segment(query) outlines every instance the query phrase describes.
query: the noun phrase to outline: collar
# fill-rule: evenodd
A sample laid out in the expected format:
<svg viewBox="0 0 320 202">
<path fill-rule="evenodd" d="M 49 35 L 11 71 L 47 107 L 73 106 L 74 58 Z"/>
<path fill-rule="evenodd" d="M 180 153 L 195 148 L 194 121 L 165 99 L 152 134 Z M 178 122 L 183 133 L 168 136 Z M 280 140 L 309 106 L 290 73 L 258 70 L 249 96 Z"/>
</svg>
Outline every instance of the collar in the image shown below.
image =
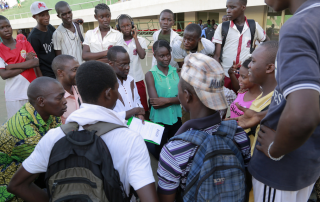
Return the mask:
<svg viewBox="0 0 320 202">
<path fill-rule="evenodd" d="M 73 96 L 74 98 L 74 88 L 73 87 L 75 86 L 72 86 L 71 91 L 72 89 L 73 95 L 72 95 L 67 91 L 65 89 L 65 93 L 64 98 L 69 98 L 67 97 Z"/>
<path fill-rule="evenodd" d="M 20 45 L 21 41 L 18 40 L 18 41 L 14 39 L 16 42 L 16 47 L 15 45 L 16 48 L 11 50 L 11 49 L 2 43 L 3 42 L 0 43 L 1 49 L 6 49 L 7 51 L 18 50 L 18 49 Z"/>
<path fill-rule="evenodd" d="M 175 136 L 183 133 L 189 130 L 190 129 L 199 130 L 203 130 L 205 129 L 221 123 L 221 120 L 219 112 L 217 112 L 212 115 L 206 117 L 195 119 L 188 120 L 188 121 L 184 123 L 176 133 Z"/>
<path fill-rule="evenodd" d="M 230 26 L 231 28 L 235 26 L 235 23 L 232 21 L 231 20 Z M 249 27 L 249 24 L 247 20 L 247 17 L 245 15 L 245 20 L 248 27 Z"/>
<path fill-rule="evenodd" d="M 100 31 L 99 27 L 100 26 L 96 27 L 93 31 L 95 34 L 100 33 Z M 119 32 L 119 31 L 112 29 L 110 25 L 110 30 L 107 34 L 107 35 L 112 32 Z"/>
<path fill-rule="evenodd" d="M 154 72 L 156 72 L 161 75 L 165 77 L 169 76 L 171 74 L 175 72 L 173 71 L 177 71 L 175 67 L 173 67 L 170 65 L 169 64 L 169 68 L 167 76 L 166 75 L 165 76 L 163 72 L 158 69 L 157 65 L 153 66 L 149 71 Z"/>
<path fill-rule="evenodd" d="M 202 37 L 201 39 L 198 43 L 197 53 L 198 51 L 198 53 L 204 49 L 204 47 L 202 43 Z M 182 40 L 182 42 L 180 48 L 184 50 L 185 50 L 184 44 Z M 191 51 L 187 51 L 188 55 L 190 52 Z"/>
<path fill-rule="evenodd" d="M 100 121 L 103 122 L 107 122 L 116 124 L 126 126 L 126 121 L 116 112 L 110 109 L 97 105 L 85 103 L 82 103 L 79 109 L 75 111 L 67 118 L 66 123 L 72 122 L 76 122 L 81 126 L 83 126 L 89 124 L 94 124 Z"/>
<path fill-rule="evenodd" d="M 304 11 L 306 8 L 306 10 L 313 7 L 318 6 L 320 6 L 317 4 L 320 4 L 319 1 L 320 0 L 309 0 L 305 2 L 297 9 L 297 10 L 294 14 L 294 15 L 299 14 L 299 13 Z"/>
<path fill-rule="evenodd" d="M 53 120 L 53 116 L 51 115 L 50 115 L 48 120 L 47 121 L 47 122 L 44 121 L 40 115 L 31 104 L 32 103 L 28 102 L 25 105 L 26 110 L 30 115 L 30 120 L 32 119 L 34 123 L 39 125 L 40 127 L 44 126 L 49 125 L 51 124 Z"/>
<path fill-rule="evenodd" d="M 62 23 L 61 23 L 57 29 L 62 32 L 66 32 L 70 31 L 71 32 L 70 30 L 64 27 Z M 77 29 L 74 23 L 72 22 L 73 25 L 75 29 L 75 33 L 77 33 Z"/>
<path fill-rule="evenodd" d="M 262 94 L 262 92 L 252 103 L 252 105 L 257 108 L 259 108 L 267 106 L 266 104 L 269 102 L 271 102 L 272 94 L 273 96 L 274 91 L 271 92 L 265 96 L 261 98 Z"/>
</svg>

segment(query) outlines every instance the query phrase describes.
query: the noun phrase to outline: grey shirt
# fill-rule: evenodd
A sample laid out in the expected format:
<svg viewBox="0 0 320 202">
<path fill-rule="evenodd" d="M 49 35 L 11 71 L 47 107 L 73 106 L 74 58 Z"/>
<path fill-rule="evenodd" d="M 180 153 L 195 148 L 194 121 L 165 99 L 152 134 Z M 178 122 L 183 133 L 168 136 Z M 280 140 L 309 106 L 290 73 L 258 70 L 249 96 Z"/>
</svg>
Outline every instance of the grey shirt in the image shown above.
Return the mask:
<svg viewBox="0 0 320 202">
<path fill-rule="evenodd" d="M 281 114 L 286 106 L 286 97 L 291 93 L 297 90 L 308 89 L 312 89 L 320 92 L 320 34 L 319 18 L 320 8 L 319 0 L 307 0 L 284 25 L 280 32 L 280 41 L 277 59 L 276 77 L 278 84 L 274 92 L 267 116 L 262 120 L 261 124 L 276 130 Z M 249 171 L 257 180 L 273 188 L 286 191 L 296 191 L 304 188 L 314 183 L 320 177 L 320 124 L 312 135 L 301 147 L 290 153 L 285 155 L 280 161 L 273 161 L 264 154 L 256 149 L 249 165 Z"/>
</svg>

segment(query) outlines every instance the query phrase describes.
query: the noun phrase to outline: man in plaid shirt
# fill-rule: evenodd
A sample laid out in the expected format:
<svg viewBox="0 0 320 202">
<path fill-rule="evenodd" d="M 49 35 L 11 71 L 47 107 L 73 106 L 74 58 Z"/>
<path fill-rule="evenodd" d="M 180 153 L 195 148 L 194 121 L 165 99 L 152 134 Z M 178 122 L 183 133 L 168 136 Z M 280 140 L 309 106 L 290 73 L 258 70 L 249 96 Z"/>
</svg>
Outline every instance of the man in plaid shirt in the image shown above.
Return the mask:
<svg viewBox="0 0 320 202">
<path fill-rule="evenodd" d="M 195 53 L 187 56 L 181 72 L 181 78 L 178 87 L 179 91 L 178 96 L 182 106 L 186 111 L 190 113 L 190 120 L 184 123 L 175 135 L 181 134 L 189 130 L 201 130 L 208 133 L 213 134 L 217 131 L 221 123 L 221 119 L 218 111 L 227 109 L 228 105 L 223 88 L 224 74 L 223 69 L 219 63 L 210 57 L 200 53 Z M 160 201 L 167 202 L 174 202 L 179 185 L 183 192 L 186 186 L 186 181 L 196 152 L 199 147 L 191 143 L 181 140 L 175 140 L 166 144 L 161 151 L 157 173 L 159 178 L 158 187 L 158 194 Z M 250 142 L 246 134 L 241 127 L 238 126 L 234 139 L 241 151 L 246 166 L 250 159 Z"/>
</svg>

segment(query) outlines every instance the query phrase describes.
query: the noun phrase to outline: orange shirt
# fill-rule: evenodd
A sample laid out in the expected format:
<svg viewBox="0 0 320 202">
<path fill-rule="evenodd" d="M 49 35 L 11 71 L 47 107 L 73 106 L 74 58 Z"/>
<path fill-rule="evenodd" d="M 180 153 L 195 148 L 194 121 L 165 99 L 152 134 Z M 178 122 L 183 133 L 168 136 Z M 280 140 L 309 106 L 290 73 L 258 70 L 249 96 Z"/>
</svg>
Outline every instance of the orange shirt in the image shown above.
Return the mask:
<svg viewBox="0 0 320 202">
<path fill-rule="evenodd" d="M 71 113 L 80 108 L 82 101 L 81 97 L 76 86 L 72 86 L 72 91 L 73 95 L 72 95 L 66 91 L 64 97 L 66 98 L 67 102 L 67 111 L 63 114 L 61 118 L 62 124 L 65 124 L 66 120 Z"/>
</svg>

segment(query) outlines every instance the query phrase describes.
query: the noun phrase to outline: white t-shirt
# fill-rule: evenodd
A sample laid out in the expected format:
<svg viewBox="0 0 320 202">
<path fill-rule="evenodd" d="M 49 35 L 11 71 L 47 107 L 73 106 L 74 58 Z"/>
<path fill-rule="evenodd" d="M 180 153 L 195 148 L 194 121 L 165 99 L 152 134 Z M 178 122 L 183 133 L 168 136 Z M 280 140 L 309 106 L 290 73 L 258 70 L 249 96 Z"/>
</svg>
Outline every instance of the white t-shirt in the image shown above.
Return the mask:
<svg viewBox="0 0 320 202">
<path fill-rule="evenodd" d="M 75 25 L 73 24 L 75 28 L 76 32 L 74 33 L 68 29 L 67 29 L 61 24 L 56 30 L 53 34 L 52 40 L 54 45 L 54 49 L 57 50 L 61 50 L 62 55 L 63 54 L 70 55 L 76 58 L 80 65 L 83 63 L 82 56 L 82 43 L 78 33 L 78 31 Z M 79 25 L 80 30 L 83 37 L 83 29 L 82 25 Z"/>
<path fill-rule="evenodd" d="M 140 82 L 138 81 L 144 80 L 144 74 L 142 69 L 141 62 L 139 55 L 138 56 L 135 40 L 133 37 L 132 40 L 129 44 L 128 46 L 126 42 L 125 41 L 124 45 L 127 49 L 128 53 L 130 57 L 130 68 L 129 75 L 133 77 L 135 81 L 136 82 Z M 138 40 L 140 44 L 141 47 L 147 51 L 148 48 L 147 47 L 146 42 L 144 38 L 138 36 Z"/>
<path fill-rule="evenodd" d="M 137 133 L 127 128 L 119 128 L 102 135 L 101 137 L 106 144 L 111 154 L 114 166 L 114 167 L 119 173 L 121 181 L 127 194 L 129 194 L 130 189 L 130 185 L 136 190 L 137 190 L 151 183 L 155 182 L 151 167 L 149 154 L 145 143 L 142 137 Z M 60 127 L 59 128 L 51 129 L 39 142 L 32 153 L 22 164 L 25 170 L 33 174 L 46 172 L 50 156 L 51 151 L 55 143 L 65 135 Z M 66 123 L 73 122 L 77 122 L 80 126 L 79 130 L 83 130 L 82 126 L 89 124 L 93 124 L 100 121 L 113 123 L 126 126 L 125 121 L 119 117 L 117 113 L 112 110 L 96 105 L 82 103 L 81 107 L 70 115 L 66 121 Z"/>
<path fill-rule="evenodd" d="M 83 44 L 84 45 L 88 45 L 90 48 L 90 52 L 95 53 L 105 51 L 112 47 L 113 46 L 124 46 L 125 41 L 123 39 L 123 34 L 118 31 L 111 28 L 110 27 L 110 31 L 105 35 L 103 39 L 102 38 L 101 33 L 99 27 L 97 27 L 93 30 L 91 30 L 87 31 Z"/>
<path fill-rule="evenodd" d="M 119 88 L 118 90 L 119 94 L 119 99 L 118 99 L 115 107 L 113 110 L 118 113 L 121 118 L 125 120 L 126 115 L 126 111 L 133 109 L 133 108 L 138 107 L 143 108 L 140 99 L 135 81 L 130 75 L 128 75 L 126 80 L 124 80 L 122 84 L 118 78 Z"/>
<path fill-rule="evenodd" d="M 241 34 L 232 20 L 230 23 L 230 26 L 224 47 L 223 49 L 222 60 L 221 64 L 224 69 L 225 75 L 229 77 L 228 71 L 232 66 L 234 60 L 238 64 L 240 61 L 243 62 L 250 57 L 251 35 L 249 25 L 246 18 L 246 23 L 245 23 Z M 260 42 L 266 40 L 266 34 L 260 25 L 256 21 L 256 29 L 255 33 L 254 40 L 258 40 Z M 212 42 L 222 44 L 222 33 L 221 35 L 222 24 L 219 24 L 214 36 Z"/>
<path fill-rule="evenodd" d="M 14 101 L 28 99 L 27 92 L 28 86 L 29 88 L 30 83 L 27 79 L 20 74 L 16 76 L 6 79 L 5 88 L 5 100 L 8 101 Z M 0 58 L 0 69 L 5 69 L 6 64 L 2 58 Z"/>
</svg>

